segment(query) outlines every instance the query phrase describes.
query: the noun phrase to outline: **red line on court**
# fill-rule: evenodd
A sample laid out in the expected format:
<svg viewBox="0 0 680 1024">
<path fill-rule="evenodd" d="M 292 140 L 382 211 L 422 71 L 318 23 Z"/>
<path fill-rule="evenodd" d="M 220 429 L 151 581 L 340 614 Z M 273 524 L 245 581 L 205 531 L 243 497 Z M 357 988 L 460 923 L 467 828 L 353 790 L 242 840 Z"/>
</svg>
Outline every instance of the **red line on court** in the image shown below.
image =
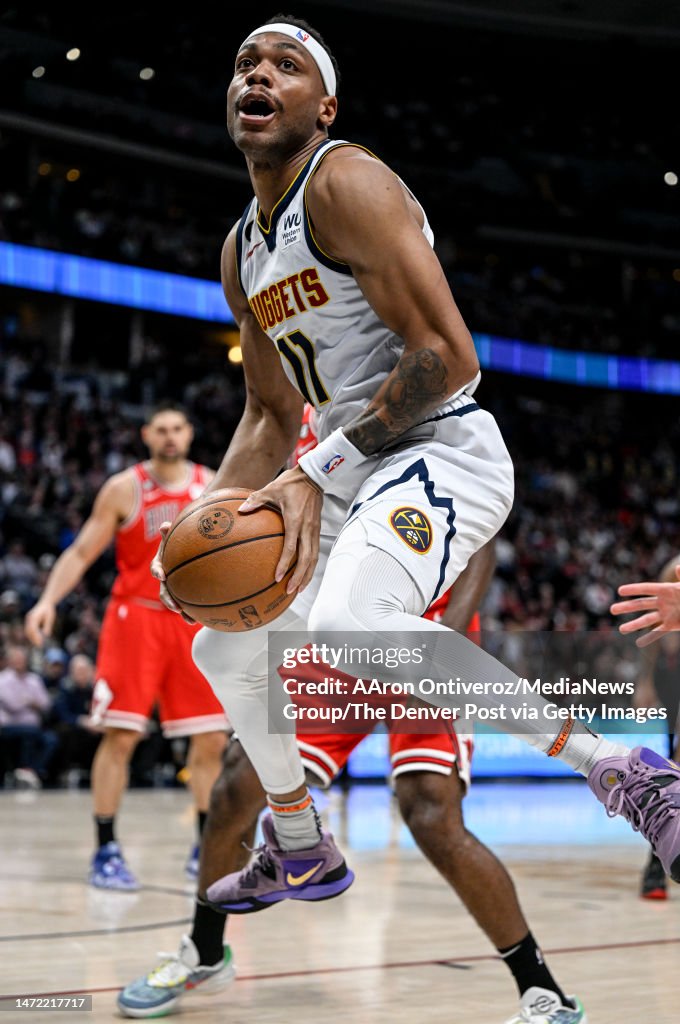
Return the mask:
<svg viewBox="0 0 680 1024">
<path fill-rule="evenodd" d="M 356 965 L 349 966 L 308 969 L 237 976 L 235 982 L 259 981 L 373 970 L 379 970 L 473 963 L 502 959 L 493 953 L 473 956 L 454 956 L 420 960 Z M 680 944 L 680 937 L 603 944 L 543 949 L 544 955 L 566 955 L 590 952 L 604 952 L 620 949 L 633 949 L 676 944 Z M 62 991 L 0 995 L 0 1001 L 20 998 L 53 997 L 69 995 L 85 995 L 120 991 L 120 985 L 80 990 L 71 989 Z"/>
</svg>

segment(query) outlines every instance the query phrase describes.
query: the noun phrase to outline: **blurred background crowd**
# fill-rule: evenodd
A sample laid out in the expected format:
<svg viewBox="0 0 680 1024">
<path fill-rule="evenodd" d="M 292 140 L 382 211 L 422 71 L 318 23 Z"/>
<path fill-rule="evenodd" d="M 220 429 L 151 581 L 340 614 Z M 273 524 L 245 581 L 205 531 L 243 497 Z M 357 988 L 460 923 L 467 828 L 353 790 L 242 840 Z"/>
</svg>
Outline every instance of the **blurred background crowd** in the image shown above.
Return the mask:
<svg viewBox="0 0 680 1024">
<path fill-rule="evenodd" d="M 491 33 L 476 16 L 436 2 L 416 15 L 407 3 L 358 15 L 348 3 L 301 3 L 299 11 L 322 30 L 341 65 L 340 114 L 334 135 L 362 143 L 389 162 L 421 199 L 434 227 L 438 252 L 470 329 L 585 352 L 675 359 L 680 331 L 680 248 L 677 241 L 680 159 L 667 116 L 677 73 L 673 47 L 680 25 L 651 30 L 630 3 L 618 4 L 608 23 L 590 22 L 586 4 L 524 5 L 524 20 L 495 21 Z M 251 195 L 241 157 L 227 139 L 223 110 L 234 50 L 253 25 L 250 15 L 215 14 L 215 31 L 206 33 L 202 9 L 161 26 L 149 11 L 72 13 L 17 4 L 0 14 L 0 165 L 0 240 L 217 280 L 221 243 Z M 165 396 L 183 400 L 197 428 L 193 457 L 216 467 L 239 417 L 244 395 L 241 367 L 230 355 L 234 338 L 224 326 L 0 286 L 0 728 L 32 726 L 48 736 L 37 759 L 43 781 L 63 781 L 74 765 L 86 770 L 97 735 L 84 721 L 100 623 L 115 568 L 109 551 L 62 606 L 53 642 L 45 653 L 26 650 L 21 624 L 55 558 L 73 540 L 105 478 L 144 456 L 138 432 L 144 408 Z M 515 507 L 497 542 L 498 568 L 483 608 L 483 627 L 495 630 L 612 630 L 609 606 L 621 581 L 653 576 L 680 547 L 678 425 L 674 397 L 587 388 L 487 372 L 478 396 L 497 416 L 516 464 Z M 2 710 L 2 687 L 28 671 L 36 674 L 35 699 L 21 722 Z M 145 761 L 141 747 L 140 779 L 160 750 Z M 357 32 L 347 32 L 347 16 L 357 17 Z M 166 749 L 170 767 L 179 755 Z"/>
</svg>

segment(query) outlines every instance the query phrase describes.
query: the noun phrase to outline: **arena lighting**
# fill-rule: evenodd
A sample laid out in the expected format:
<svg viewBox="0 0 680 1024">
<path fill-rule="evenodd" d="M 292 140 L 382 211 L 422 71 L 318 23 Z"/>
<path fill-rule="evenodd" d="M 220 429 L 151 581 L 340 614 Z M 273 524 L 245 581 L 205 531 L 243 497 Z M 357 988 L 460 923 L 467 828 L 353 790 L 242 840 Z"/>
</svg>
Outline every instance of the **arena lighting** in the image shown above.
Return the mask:
<svg viewBox="0 0 680 1024">
<path fill-rule="evenodd" d="M 44 75 L 46 70 L 44 66 L 38 66 L 32 70 L 32 77 L 36 78 L 40 78 Z"/>
<path fill-rule="evenodd" d="M 151 80 L 155 76 L 155 72 L 153 68 L 145 67 L 140 70 L 139 74 L 139 78 L 145 81 Z"/>
<path fill-rule="evenodd" d="M 219 283 L 163 272 L 72 255 L 39 248 L 0 242 L 0 284 L 8 285 L 145 310 L 234 325 L 234 320 L 226 304 Z"/>
<path fill-rule="evenodd" d="M 667 185 L 672 186 L 676 186 L 678 183 L 678 176 L 675 172 L 671 171 L 667 171 L 664 175 L 664 181 Z"/>
<path fill-rule="evenodd" d="M 75 47 L 68 50 L 66 54 L 66 59 L 71 62 L 76 61 L 80 57 L 81 53 L 80 48 Z"/>
<path fill-rule="evenodd" d="M 242 351 L 240 345 L 236 345 L 229 348 L 228 353 L 228 359 L 230 363 L 236 364 L 240 364 L 243 362 L 243 358 Z"/>
<path fill-rule="evenodd" d="M 215 282 L 0 241 L 0 284 L 212 322 L 234 325 L 234 320 L 225 302 L 220 285 Z M 482 369 L 582 386 L 680 396 L 680 362 L 561 349 L 488 334 L 472 333 Z"/>
</svg>

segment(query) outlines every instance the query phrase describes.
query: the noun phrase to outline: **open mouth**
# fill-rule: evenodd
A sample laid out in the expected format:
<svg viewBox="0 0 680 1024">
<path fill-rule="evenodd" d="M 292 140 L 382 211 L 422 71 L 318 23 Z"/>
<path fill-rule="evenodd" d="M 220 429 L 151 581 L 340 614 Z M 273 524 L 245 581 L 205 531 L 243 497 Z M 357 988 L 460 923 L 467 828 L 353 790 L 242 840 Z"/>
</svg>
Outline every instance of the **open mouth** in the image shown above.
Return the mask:
<svg viewBox="0 0 680 1024">
<path fill-rule="evenodd" d="M 263 121 L 271 117 L 276 112 L 273 104 L 267 98 L 260 96 L 255 97 L 246 97 L 239 105 L 239 112 L 241 116 L 250 119 Z"/>
</svg>

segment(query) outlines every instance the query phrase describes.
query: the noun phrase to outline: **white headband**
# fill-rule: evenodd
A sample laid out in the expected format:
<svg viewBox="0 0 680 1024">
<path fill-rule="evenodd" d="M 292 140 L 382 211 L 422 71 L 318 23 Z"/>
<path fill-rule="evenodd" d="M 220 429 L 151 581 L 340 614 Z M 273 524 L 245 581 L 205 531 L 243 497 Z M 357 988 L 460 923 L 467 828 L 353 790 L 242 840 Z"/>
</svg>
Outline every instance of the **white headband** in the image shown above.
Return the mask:
<svg viewBox="0 0 680 1024">
<path fill-rule="evenodd" d="M 330 57 L 324 48 L 310 35 L 300 28 L 286 23 L 274 23 L 259 27 L 248 35 L 244 43 L 251 38 L 260 34 L 271 32 L 283 34 L 303 44 L 318 67 L 327 95 L 334 96 L 336 91 L 336 77 Z"/>
</svg>

